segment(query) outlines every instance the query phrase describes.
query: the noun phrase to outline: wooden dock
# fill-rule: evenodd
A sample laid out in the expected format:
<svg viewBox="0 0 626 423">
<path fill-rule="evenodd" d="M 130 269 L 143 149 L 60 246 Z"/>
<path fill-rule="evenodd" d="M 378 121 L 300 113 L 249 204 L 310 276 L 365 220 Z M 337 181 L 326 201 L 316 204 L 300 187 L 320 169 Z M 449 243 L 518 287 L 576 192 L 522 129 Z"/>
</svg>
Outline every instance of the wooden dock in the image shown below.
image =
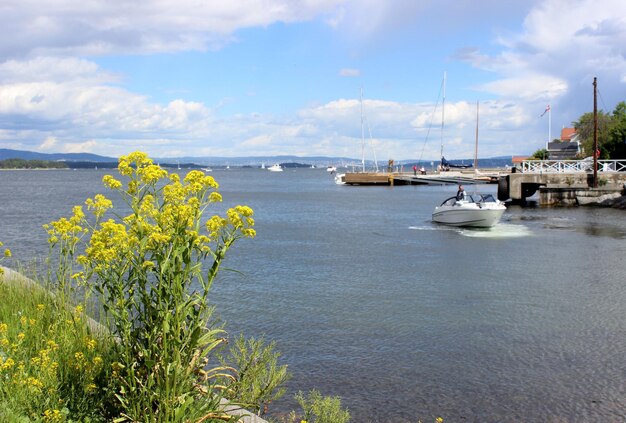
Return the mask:
<svg viewBox="0 0 626 423">
<path fill-rule="evenodd" d="M 497 183 L 500 176 L 500 171 L 490 170 L 483 170 L 476 172 L 473 170 L 465 171 L 451 171 L 436 173 L 414 175 L 412 172 L 395 172 L 391 173 L 371 172 L 347 172 L 343 179 L 347 185 L 380 185 L 384 186 L 403 185 L 435 185 L 458 184 L 476 184 Z"/>
</svg>

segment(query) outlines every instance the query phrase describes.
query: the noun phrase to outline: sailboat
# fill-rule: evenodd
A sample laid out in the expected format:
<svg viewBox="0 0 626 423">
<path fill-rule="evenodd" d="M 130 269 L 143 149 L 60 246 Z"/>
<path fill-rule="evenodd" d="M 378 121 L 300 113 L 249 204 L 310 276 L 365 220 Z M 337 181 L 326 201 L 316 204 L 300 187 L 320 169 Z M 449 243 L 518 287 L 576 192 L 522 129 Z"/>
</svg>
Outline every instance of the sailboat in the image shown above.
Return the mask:
<svg viewBox="0 0 626 423">
<path fill-rule="evenodd" d="M 443 79 L 443 86 L 442 109 L 441 137 L 441 160 L 439 168 L 440 171 L 447 171 L 451 169 L 467 169 L 473 166 L 470 164 L 456 164 L 452 163 L 445 159 L 443 152 L 443 139 L 445 116 L 445 106 L 446 84 L 446 72 L 444 72 Z"/>
</svg>

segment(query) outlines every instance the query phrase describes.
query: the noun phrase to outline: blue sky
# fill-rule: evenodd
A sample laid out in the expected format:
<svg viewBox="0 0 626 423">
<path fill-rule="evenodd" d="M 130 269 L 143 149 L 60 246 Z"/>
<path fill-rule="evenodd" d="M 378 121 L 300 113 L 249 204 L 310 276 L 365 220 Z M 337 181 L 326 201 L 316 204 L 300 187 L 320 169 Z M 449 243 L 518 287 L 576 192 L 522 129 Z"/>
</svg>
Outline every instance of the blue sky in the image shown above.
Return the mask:
<svg viewBox="0 0 626 423">
<path fill-rule="evenodd" d="M 477 100 L 480 104 L 479 157 L 528 154 L 545 145 L 549 129 L 553 138 L 558 137 L 560 129 L 592 109 L 592 80 L 598 76 L 601 108 L 611 112 L 618 102 L 626 100 L 626 2 L 618 0 L 591 1 L 444 0 L 436 1 L 370 0 L 242 0 L 226 2 L 216 0 L 132 1 L 25 0 L 4 2 L 0 16 L 0 147 L 45 152 L 89 152 L 111 156 L 142 150 L 154 157 L 295 155 L 306 156 L 345 156 L 360 159 L 362 142 L 367 143 L 366 159 L 379 158 L 438 160 L 442 138 L 445 157 L 453 160 L 473 157 Z M 441 135 L 441 104 L 437 105 L 444 71 L 446 76 L 445 128 Z M 361 138 L 361 90 L 366 139 Z M 538 117 L 551 104 L 551 127 L 546 116 Z"/>
</svg>

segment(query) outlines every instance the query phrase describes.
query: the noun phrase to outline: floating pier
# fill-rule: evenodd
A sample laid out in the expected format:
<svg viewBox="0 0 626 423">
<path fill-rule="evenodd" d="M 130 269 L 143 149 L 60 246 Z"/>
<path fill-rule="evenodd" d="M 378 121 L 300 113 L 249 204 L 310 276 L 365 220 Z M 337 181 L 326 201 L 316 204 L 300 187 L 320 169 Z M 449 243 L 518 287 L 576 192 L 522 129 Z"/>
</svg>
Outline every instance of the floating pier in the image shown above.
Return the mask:
<svg viewBox="0 0 626 423">
<path fill-rule="evenodd" d="M 376 173 L 372 172 L 347 172 L 343 178 L 346 185 L 381 185 L 385 186 L 400 185 L 435 185 L 458 184 L 475 184 L 498 183 L 499 177 L 509 172 L 493 170 L 483 170 L 476 172 L 473 170 L 465 171 L 449 171 L 437 173 L 421 174 L 416 175 L 411 172 Z"/>
</svg>

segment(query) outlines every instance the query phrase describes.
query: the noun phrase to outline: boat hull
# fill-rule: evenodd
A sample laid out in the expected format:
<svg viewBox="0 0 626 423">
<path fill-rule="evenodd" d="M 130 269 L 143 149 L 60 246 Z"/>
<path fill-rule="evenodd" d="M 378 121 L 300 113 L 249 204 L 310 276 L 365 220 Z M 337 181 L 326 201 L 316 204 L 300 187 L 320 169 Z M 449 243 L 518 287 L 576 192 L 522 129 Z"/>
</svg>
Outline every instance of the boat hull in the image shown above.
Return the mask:
<svg viewBox="0 0 626 423">
<path fill-rule="evenodd" d="M 437 207 L 432 215 L 432 220 L 438 223 L 454 226 L 465 227 L 469 227 L 488 228 L 493 226 L 498 223 L 506 207 L 498 208 L 483 208 L 469 209 L 458 207 Z"/>
</svg>

